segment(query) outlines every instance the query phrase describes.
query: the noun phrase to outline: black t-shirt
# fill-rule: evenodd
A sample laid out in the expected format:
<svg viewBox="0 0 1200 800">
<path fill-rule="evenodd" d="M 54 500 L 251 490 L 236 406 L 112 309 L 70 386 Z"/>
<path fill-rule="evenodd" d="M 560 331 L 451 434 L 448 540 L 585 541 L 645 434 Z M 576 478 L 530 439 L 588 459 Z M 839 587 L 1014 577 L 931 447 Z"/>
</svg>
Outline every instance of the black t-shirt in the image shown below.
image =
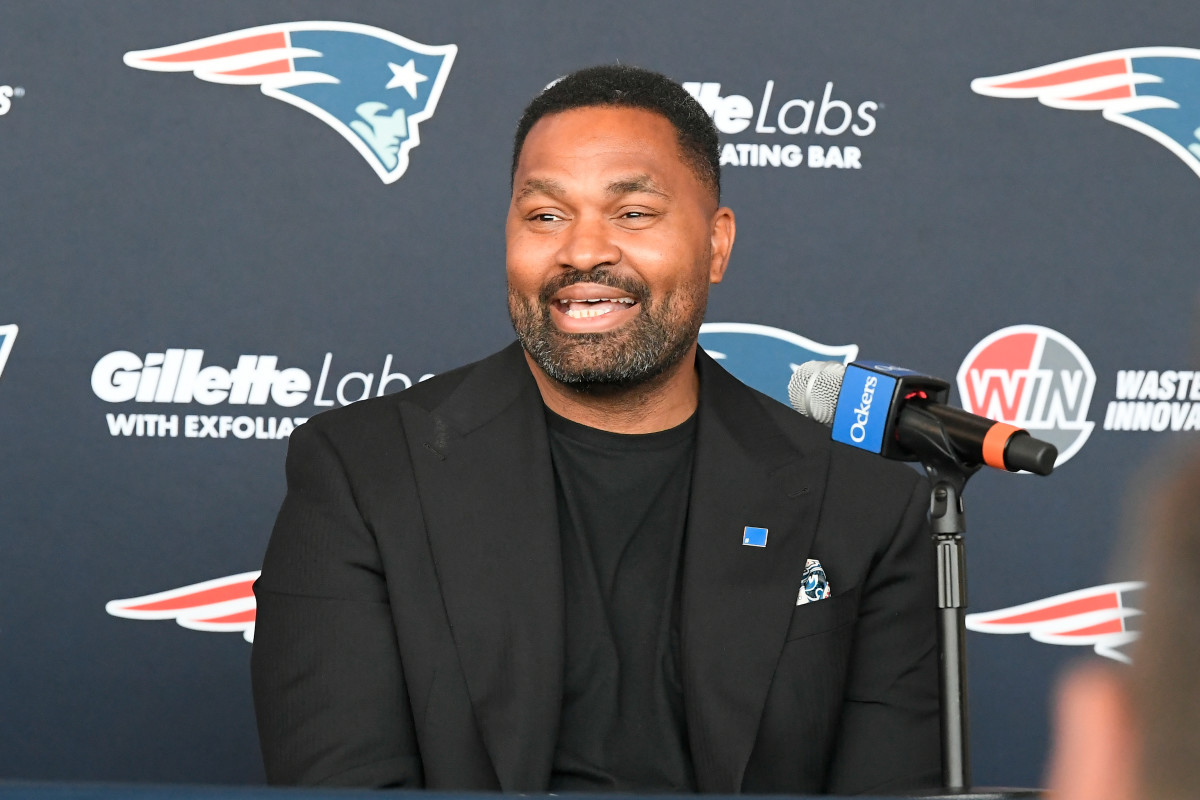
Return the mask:
<svg viewBox="0 0 1200 800">
<path fill-rule="evenodd" d="M 690 487 L 696 425 L 695 418 L 663 432 L 635 435 L 611 433 L 575 423 L 547 410 L 550 446 L 555 471 L 565 593 L 565 660 L 563 705 L 549 791 L 631 791 L 688 792 L 696 789 L 687 737 L 679 653 L 679 572 Z"/>
</svg>

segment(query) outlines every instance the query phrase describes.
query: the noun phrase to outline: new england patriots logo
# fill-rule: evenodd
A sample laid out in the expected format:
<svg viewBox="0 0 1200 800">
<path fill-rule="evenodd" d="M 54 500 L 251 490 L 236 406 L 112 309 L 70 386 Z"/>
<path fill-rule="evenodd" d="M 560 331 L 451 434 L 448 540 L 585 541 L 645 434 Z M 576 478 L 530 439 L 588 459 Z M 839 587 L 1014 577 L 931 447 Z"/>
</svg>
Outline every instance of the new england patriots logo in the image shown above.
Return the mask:
<svg viewBox="0 0 1200 800">
<path fill-rule="evenodd" d="M 110 601 L 105 607 L 108 614 L 118 617 L 142 620 L 175 619 L 180 626 L 193 630 L 213 632 L 241 632 L 246 641 L 253 642 L 256 617 L 256 601 L 253 591 L 253 584 L 260 574 L 257 570 L 207 581 L 145 596 Z"/>
<path fill-rule="evenodd" d="M 418 124 L 432 117 L 457 51 L 456 45 L 428 46 L 376 27 L 346 22 L 303 21 L 255 27 L 155 49 L 129 52 L 123 56 L 127 66 L 151 71 L 190 72 L 202 80 L 226 84 L 259 85 L 265 95 L 292 104 L 325 121 L 354 146 L 386 184 L 398 180 L 408 168 L 409 151 L 420 143 Z"/>
<path fill-rule="evenodd" d="M 965 621 L 966 629 L 983 633 L 1012 634 L 1026 633 L 1037 642 L 1060 645 L 1091 645 L 1098 655 L 1127 663 L 1131 660 L 1121 649 L 1138 639 L 1137 618 L 1143 613 L 1133 606 L 1145 584 L 1141 582 L 1122 582 L 1097 586 L 995 611 L 967 615 Z"/>
<path fill-rule="evenodd" d="M 18 326 L 14 324 L 0 325 L 0 374 L 1 376 L 10 354 L 18 332 Z"/>
<path fill-rule="evenodd" d="M 788 406 L 788 385 L 794 370 L 807 360 L 839 360 L 846 364 L 857 358 L 858 345 L 827 346 L 791 332 L 769 326 L 750 323 L 703 323 L 699 332 L 699 345 L 726 369 L 744 383 Z"/>
<path fill-rule="evenodd" d="M 1005 98 L 1037 98 L 1043 105 L 1068 110 L 1101 111 L 1105 119 L 1141 132 L 1168 148 L 1200 176 L 1200 50 L 1174 47 L 1145 47 L 1118 50 L 1067 60 L 1044 66 L 999 76 L 978 78 L 971 83 L 972 90 L 983 95 Z"/>
</svg>

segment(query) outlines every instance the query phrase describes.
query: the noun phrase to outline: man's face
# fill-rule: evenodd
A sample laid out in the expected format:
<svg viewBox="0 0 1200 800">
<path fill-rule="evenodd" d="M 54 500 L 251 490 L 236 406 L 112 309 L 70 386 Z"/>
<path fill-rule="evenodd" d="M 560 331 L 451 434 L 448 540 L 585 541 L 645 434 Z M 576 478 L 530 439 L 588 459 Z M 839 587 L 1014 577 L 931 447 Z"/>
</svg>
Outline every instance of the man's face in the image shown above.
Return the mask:
<svg viewBox="0 0 1200 800">
<path fill-rule="evenodd" d="M 713 193 L 682 158 L 674 127 L 661 115 L 637 108 L 587 107 L 545 116 L 529 132 L 520 155 L 506 227 L 509 306 L 515 330 L 524 348 L 552 379 L 583 389 L 634 387 L 666 372 L 692 350 L 705 311 L 708 285 L 721 280 L 733 238 L 732 213 L 718 208 Z"/>
</svg>

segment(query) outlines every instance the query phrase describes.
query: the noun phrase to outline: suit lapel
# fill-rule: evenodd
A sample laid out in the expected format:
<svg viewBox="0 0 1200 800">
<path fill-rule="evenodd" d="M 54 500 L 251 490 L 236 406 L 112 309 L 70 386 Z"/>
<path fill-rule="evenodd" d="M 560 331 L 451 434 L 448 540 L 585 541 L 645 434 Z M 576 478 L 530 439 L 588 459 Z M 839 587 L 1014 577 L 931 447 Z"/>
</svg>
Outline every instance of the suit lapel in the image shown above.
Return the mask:
<svg viewBox="0 0 1200 800">
<path fill-rule="evenodd" d="M 682 636 L 685 699 L 690 742 L 699 790 L 703 792 L 737 793 L 752 749 L 773 672 L 783 646 L 815 530 L 827 469 L 827 459 L 821 455 L 802 455 L 769 418 L 755 396 L 701 352 L 701 404 L 683 567 Z M 744 546 L 741 539 L 746 526 L 768 528 L 766 547 Z"/>
<path fill-rule="evenodd" d="M 560 717 L 563 663 L 563 614 L 561 562 L 554 484 L 540 396 L 519 347 L 515 345 L 475 366 L 446 400 L 432 410 L 402 403 L 402 412 L 427 531 L 444 602 L 479 727 L 503 791 L 545 791 Z"/>
</svg>

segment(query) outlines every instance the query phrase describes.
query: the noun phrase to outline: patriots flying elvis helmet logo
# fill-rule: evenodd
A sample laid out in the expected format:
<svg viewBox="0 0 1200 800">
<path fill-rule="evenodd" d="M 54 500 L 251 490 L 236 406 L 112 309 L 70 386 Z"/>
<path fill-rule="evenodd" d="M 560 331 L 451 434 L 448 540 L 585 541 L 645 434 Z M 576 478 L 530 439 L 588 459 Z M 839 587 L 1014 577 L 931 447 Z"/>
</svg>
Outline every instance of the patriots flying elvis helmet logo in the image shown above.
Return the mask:
<svg viewBox="0 0 1200 800">
<path fill-rule="evenodd" d="M 433 46 L 421 44 L 386 30 L 363 24 L 323 21 L 300 21 L 249 28 L 159 48 L 125 53 L 124 64 L 138 69 L 167 72 L 190 72 L 206 82 L 260 86 L 263 94 L 303 109 L 330 125 L 357 149 L 385 184 L 398 180 L 408 168 L 409 151 L 420 143 L 418 124 L 432 117 L 457 51 L 455 44 Z"/>
<path fill-rule="evenodd" d="M 1096 586 L 993 611 L 965 615 L 965 627 L 971 631 L 994 634 L 1028 634 L 1033 640 L 1052 645 L 1091 646 L 1096 654 L 1129 664 L 1130 658 L 1125 648 L 1139 638 L 1140 594 L 1145 587 L 1145 582 L 1127 581 Z"/>
<path fill-rule="evenodd" d="M 18 332 L 18 326 L 14 324 L 0 325 L 0 374 L 2 374 L 10 354 Z"/>
<path fill-rule="evenodd" d="M 210 632 L 239 632 L 247 642 L 253 642 L 256 617 L 256 599 L 253 593 L 253 585 L 260 571 L 252 571 L 202 582 L 143 596 L 109 601 L 105 608 L 107 613 L 116 617 L 139 620 L 156 620 L 173 619 L 182 627 L 194 630 Z"/>
<path fill-rule="evenodd" d="M 1117 50 L 1067 60 L 1014 73 L 975 79 L 971 84 L 972 90 L 981 95 L 1004 98 L 1037 98 L 1043 105 L 1068 110 L 1100 111 L 1105 119 L 1141 132 L 1168 148 L 1200 176 L 1200 49 L 1174 47 L 1144 47 Z"/>
<path fill-rule="evenodd" d="M 734 322 L 714 322 L 702 324 L 699 331 L 699 345 L 740 381 L 788 406 L 788 387 L 793 371 L 807 360 L 838 360 L 846 364 L 858 357 L 858 346 L 854 344 L 833 346 L 825 345 L 789 331 L 761 324 Z"/>
</svg>

